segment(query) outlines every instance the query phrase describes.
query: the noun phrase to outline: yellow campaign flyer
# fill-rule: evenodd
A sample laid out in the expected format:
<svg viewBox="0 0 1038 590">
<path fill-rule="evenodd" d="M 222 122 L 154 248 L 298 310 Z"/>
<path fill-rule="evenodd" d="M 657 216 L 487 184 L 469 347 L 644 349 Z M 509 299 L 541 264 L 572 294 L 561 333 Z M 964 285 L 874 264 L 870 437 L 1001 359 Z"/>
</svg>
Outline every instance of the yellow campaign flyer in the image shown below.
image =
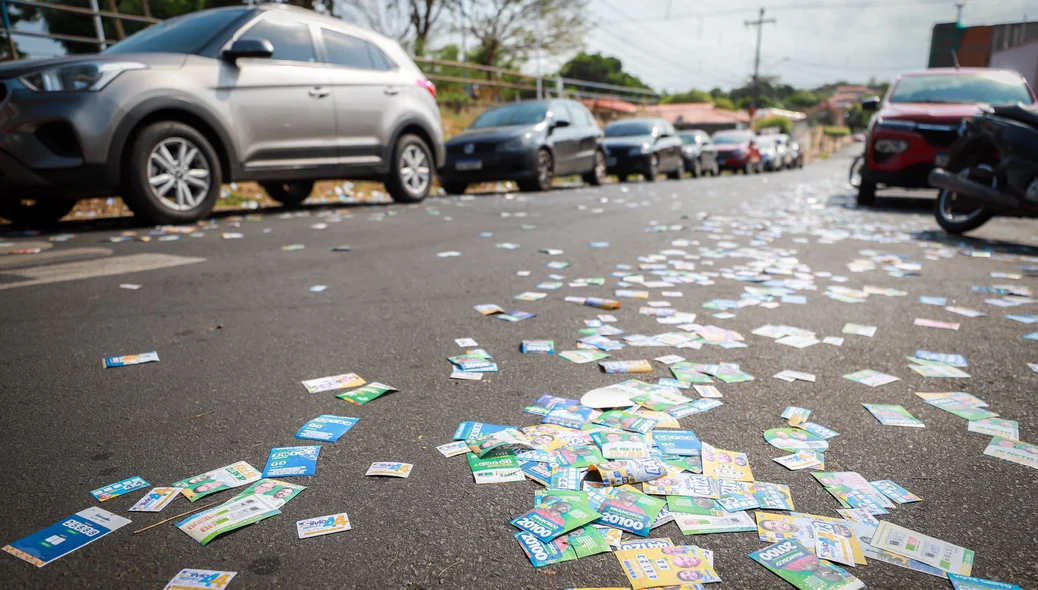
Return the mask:
<svg viewBox="0 0 1038 590">
<path fill-rule="evenodd" d="M 746 482 L 753 482 L 754 478 L 745 453 L 735 452 L 716 448 L 703 442 L 702 450 L 703 474 L 714 478 Z"/>
<path fill-rule="evenodd" d="M 690 583 L 707 583 L 720 581 L 707 556 L 701 548 L 694 546 L 679 546 L 645 549 L 629 549 L 616 551 L 615 555 L 634 589 L 639 590 L 664 586 L 678 586 Z"/>
</svg>

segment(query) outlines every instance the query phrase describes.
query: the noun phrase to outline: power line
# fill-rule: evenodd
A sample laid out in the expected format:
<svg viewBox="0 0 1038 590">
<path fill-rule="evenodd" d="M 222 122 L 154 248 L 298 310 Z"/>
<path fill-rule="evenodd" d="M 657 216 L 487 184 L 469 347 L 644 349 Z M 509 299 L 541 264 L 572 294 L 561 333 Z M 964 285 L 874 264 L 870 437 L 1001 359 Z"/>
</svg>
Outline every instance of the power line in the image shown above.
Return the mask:
<svg viewBox="0 0 1038 590">
<path fill-rule="evenodd" d="M 760 69 L 760 53 L 761 49 L 763 28 L 765 24 L 774 23 L 778 22 L 774 19 L 764 19 L 765 8 L 761 7 L 757 21 L 745 21 L 746 26 L 753 26 L 757 27 L 757 39 L 754 66 L 752 99 L 750 112 L 751 116 L 756 112 L 758 105 L 760 90 L 759 67 Z"/>
</svg>

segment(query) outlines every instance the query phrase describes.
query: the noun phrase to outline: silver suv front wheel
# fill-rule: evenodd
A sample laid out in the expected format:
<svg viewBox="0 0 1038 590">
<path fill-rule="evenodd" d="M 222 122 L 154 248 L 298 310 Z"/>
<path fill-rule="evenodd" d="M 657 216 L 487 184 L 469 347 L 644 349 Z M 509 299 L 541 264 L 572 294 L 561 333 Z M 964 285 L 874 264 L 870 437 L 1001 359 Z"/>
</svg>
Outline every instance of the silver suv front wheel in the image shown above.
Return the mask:
<svg viewBox="0 0 1038 590">
<path fill-rule="evenodd" d="M 432 184 L 433 174 L 435 167 L 430 149 L 424 141 L 416 135 L 409 134 L 403 136 L 398 140 L 394 153 L 393 165 L 389 177 L 385 183 L 388 191 L 394 201 L 408 203 L 420 202 L 428 196 Z"/>
</svg>

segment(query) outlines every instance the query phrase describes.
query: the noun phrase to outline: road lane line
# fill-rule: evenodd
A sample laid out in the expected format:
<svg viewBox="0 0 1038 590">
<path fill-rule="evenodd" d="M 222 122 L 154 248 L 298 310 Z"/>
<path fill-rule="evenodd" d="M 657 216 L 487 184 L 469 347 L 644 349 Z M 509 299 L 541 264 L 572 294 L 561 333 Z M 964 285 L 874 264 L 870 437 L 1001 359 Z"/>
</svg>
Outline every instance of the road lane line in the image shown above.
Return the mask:
<svg viewBox="0 0 1038 590">
<path fill-rule="evenodd" d="M 29 280 L 0 284 L 0 290 L 100 277 L 132 273 L 203 262 L 206 258 L 187 257 L 163 254 L 139 254 L 51 265 L 17 270 L 6 274 L 22 277 Z"/>
<path fill-rule="evenodd" d="M 22 268 L 39 266 L 68 259 L 106 257 L 112 255 L 113 251 L 107 248 L 77 248 L 75 249 L 65 249 L 53 250 L 31 255 L 9 255 L 0 257 L 0 271 L 9 271 Z"/>
</svg>

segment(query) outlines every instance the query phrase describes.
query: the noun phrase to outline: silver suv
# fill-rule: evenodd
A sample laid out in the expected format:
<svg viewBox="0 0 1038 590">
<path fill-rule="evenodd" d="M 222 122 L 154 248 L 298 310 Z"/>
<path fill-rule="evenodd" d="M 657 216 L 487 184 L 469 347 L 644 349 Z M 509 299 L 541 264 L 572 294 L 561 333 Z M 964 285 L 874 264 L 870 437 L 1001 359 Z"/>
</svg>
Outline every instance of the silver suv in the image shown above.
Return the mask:
<svg viewBox="0 0 1038 590">
<path fill-rule="evenodd" d="M 289 207 L 307 199 L 316 180 L 342 178 L 384 181 L 390 195 L 398 202 L 417 202 L 427 197 L 436 171 L 445 161 L 440 116 L 435 100 L 436 89 L 395 41 L 314 12 L 277 4 L 252 8 L 243 6 L 196 12 L 152 26 L 96 55 L 22 61 L 0 66 L 0 217 L 23 224 L 52 223 L 70 211 L 77 199 L 120 195 L 137 215 L 155 223 L 190 222 L 209 214 L 219 196 L 221 182 L 257 180 L 272 197 Z"/>
</svg>

